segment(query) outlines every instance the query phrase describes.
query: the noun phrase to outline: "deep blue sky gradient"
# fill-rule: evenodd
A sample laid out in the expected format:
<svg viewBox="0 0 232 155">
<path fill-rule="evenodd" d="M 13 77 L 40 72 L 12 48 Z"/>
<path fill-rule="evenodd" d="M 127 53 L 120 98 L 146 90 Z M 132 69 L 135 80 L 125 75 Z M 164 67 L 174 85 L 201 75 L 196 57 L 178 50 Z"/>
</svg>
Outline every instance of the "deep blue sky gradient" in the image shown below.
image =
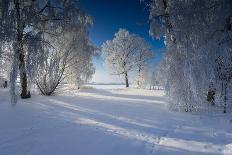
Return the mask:
<svg viewBox="0 0 232 155">
<path fill-rule="evenodd" d="M 154 40 L 149 34 L 149 24 L 148 20 L 149 16 L 148 8 L 146 8 L 145 4 L 141 3 L 140 4 L 140 0 L 80 0 L 81 7 L 88 15 L 92 16 L 94 24 L 90 31 L 90 35 L 91 41 L 99 47 L 107 40 L 112 40 L 115 33 L 120 29 L 118 28 L 123 28 L 127 29 L 130 33 L 134 33 L 139 35 L 152 45 L 155 54 L 155 58 L 153 59 L 152 63 L 156 63 L 160 60 L 165 49 L 164 44 L 162 40 Z M 96 67 L 96 74 L 101 74 L 99 73 L 107 72 L 104 66 L 103 58 L 101 57 L 94 60 L 94 64 Z M 100 82 L 98 79 L 94 82 Z M 107 81 L 110 82 L 112 81 Z"/>
</svg>

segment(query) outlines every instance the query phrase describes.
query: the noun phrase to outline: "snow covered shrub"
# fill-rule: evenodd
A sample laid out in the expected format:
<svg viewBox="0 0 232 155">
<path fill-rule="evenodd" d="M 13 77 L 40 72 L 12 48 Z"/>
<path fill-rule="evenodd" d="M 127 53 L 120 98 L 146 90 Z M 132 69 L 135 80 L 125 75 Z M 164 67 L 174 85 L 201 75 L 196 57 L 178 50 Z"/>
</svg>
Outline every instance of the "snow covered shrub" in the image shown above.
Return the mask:
<svg viewBox="0 0 232 155">
<path fill-rule="evenodd" d="M 81 86 L 81 89 L 96 89 L 92 86 Z"/>
<path fill-rule="evenodd" d="M 149 87 L 149 89 L 155 90 L 156 89 L 162 89 L 162 87 L 161 87 L 163 82 L 162 79 L 163 81 L 162 75 L 160 71 L 161 68 L 159 64 L 157 66 L 153 68 L 151 66 L 150 68 L 152 69 L 148 70 L 148 73 L 150 74 L 147 75 L 146 80 Z"/>
<path fill-rule="evenodd" d="M 134 83 L 137 88 L 145 88 L 146 87 L 145 78 L 144 76 L 140 75 L 139 75 L 135 78 Z"/>
</svg>

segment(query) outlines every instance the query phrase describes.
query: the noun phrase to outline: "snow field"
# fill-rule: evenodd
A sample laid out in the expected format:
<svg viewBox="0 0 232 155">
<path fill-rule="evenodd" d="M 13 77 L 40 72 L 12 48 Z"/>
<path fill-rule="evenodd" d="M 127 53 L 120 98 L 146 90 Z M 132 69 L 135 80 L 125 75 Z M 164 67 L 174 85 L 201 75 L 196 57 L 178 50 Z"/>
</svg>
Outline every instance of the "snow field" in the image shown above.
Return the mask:
<svg viewBox="0 0 232 155">
<path fill-rule="evenodd" d="M 63 155 L 69 154 L 92 155 L 101 155 L 105 154 L 118 155 L 146 155 L 155 154 L 162 155 L 174 154 L 179 155 L 198 154 L 202 155 L 209 154 L 232 154 L 232 123 L 230 123 L 231 116 L 222 114 L 213 116 L 203 115 L 195 115 L 187 113 L 178 113 L 167 110 L 167 101 L 162 91 L 156 91 L 133 89 L 85 89 L 80 91 L 72 92 L 67 90 L 61 94 L 49 97 L 45 96 L 35 95 L 30 99 L 26 100 L 20 100 L 16 107 L 11 107 L 8 101 L 8 91 L 0 88 L 0 155 L 10 155 L 14 154 L 23 155 L 42 155 L 56 154 Z"/>
</svg>

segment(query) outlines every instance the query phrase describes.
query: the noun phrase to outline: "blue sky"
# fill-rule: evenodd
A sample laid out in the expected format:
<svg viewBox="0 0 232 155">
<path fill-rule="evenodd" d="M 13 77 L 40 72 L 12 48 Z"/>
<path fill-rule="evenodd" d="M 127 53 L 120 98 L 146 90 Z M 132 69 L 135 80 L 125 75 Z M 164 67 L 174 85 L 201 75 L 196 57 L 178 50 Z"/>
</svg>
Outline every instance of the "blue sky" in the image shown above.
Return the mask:
<svg viewBox="0 0 232 155">
<path fill-rule="evenodd" d="M 90 34 L 91 41 L 99 47 L 107 40 L 112 40 L 115 33 L 120 29 L 118 28 L 123 28 L 127 29 L 130 33 L 134 33 L 139 35 L 142 37 L 153 46 L 154 54 L 155 52 L 155 57 L 152 63 L 157 63 L 161 58 L 164 51 L 164 46 L 163 41 L 158 40 L 154 40 L 149 34 L 149 25 L 148 20 L 149 14 L 147 9 L 145 5 L 139 2 L 141 0 L 80 0 L 81 8 L 86 12 L 93 18 L 94 24 L 90 30 Z M 94 64 L 96 68 L 96 72 L 93 78 L 93 82 L 111 83 L 112 82 L 123 82 L 123 79 L 121 79 L 117 76 L 113 76 L 109 73 L 112 72 L 105 66 L 103 57 L 102 56 L 94 59 Z"/>
</svg>

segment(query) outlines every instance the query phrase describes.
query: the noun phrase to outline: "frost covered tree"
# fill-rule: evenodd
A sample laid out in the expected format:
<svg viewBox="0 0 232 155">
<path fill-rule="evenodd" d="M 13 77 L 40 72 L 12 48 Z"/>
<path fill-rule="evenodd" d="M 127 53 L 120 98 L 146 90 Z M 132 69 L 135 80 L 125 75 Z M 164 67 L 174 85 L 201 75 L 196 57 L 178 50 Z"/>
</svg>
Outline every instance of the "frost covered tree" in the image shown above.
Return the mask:
<svg viewBox="0 0 232 155">
<path fill-rule="evenodd" d="M 11 83 L 11 92 L 12 96 L 16 96 L 15 87 L 15 82 L 17 78 L 18 73 L 18 69 L 19 71 L 21 87 L 21 98 L 27 98 L 31 96 L 28 93 L 28 87 L 27 83 L 28 79 L 25 60 L 26 53 L 25 49 L 26 43 L 29 39 L 34 39 L 34 35 L 37 32 L 32 30 L 38 26 L 38 20 L 45 20 L 45 17 L 42 17 L 43 13 L 47 6 L 47 2 L 30 1 L 18 0 L 11 1 L 5 0 L 1 0 L 1 21 L 0 25 L 1 29 L 1 40 L 5 42 L 12 42 L 13 52 L 12 63 L 10 79 Z M 16 103 L 16 97 L 13 97 L 12 103 Z"/>
<path fill-rule="evenodd" d="M 36 75 L 37 68 L 43 63 L 44 56 L 42 48 L 42 45 L 51 45 L 50 40 L 46 38 L 51 38 L 56 36 L 60 34 L 59 28 L 65 24 L 70 23 L 71 19 L 78 21 L 85 21 L 81 18 L 85 18 L 84 13 L 80 8 L 78 0 L 63 0 L 59 1 L 55 0 L 0 0 L 0 38 L 1 46 L 4 46 L 4 43 L 11 43 L 11 45 L 13 52 L 11 60 L 12 60 L 10 79 L 11 87 L 12 103 L 16 103 L 16 97 L 17 93 L 15 89 L 16 88 L 15 83 L 19 72 L 20 81 L 21 85 L 21 98 L 26 98 L 30 97 L 29 89 L 30 85 L 34 80 L 33 80 Z"/>
<path fill-rule="evenodd" d="M 92 64 L 92 57 L 94 56 L 96 49 L 91 43 L 88 36 L 88 29 L 92 22 L 90 19 L 91 18 L 83 13 L 79 16 L 82 18 L 76 19 L 74 15 L 73 17 L 68 19 L 70 21 L 63 21 L 63 25 L 59 26 L 55 31 L 57 32 L 56 36 L 45 36 L 46 40 L 50 44 L 44 44 L 42 48 L 45 57 L 38 67 L 37 75 L 35 80 L 36 84 L 40 91 L 44 95 L 52 95 L 55 91 L 63 82 L 67 82 L 70 84 L 74 84 L 78 87 L 83 83 L 90 79 L 94 72 L 94 68 Z M 72 10 L 73 13 L 78 13 L 76 12 L 80 10 Z"/>
<path fill-rule="evenodd" d="M 1 0 L 0 17 L 0 24 L 1 42 L 11 42 L 12 44 L 13 52 L 11 72 L 10 79 L 11 83 L 11 87 L 12 103 L 16 103 L 15 81 L 16 81 L 19 69 L 20 82 L 21 84 L 21 98 L 26 98 L 30 97 L 28 90 L 28 78 L 26 68 L 26 64 L 25 60 L 27 51 L 25 49 L 27 45 L 27 40 L 35 40 L 35 35 L 40 32 L 40 27 L 45 23 L 51 20 L 55 20 L 53 12 L 51 14 L 51 10 L 55 10 L 56 6 L 52 6 L 51 1 L 47 1 L 14 0 Z"/>
<path fill-rule="evenodd" d="M 160 87 L 159 88 L 160 84 L 159 73 L 157 69 L 159 67 L 155 68 L 155 70 L 150 71 L 149 80 L 148 78 L 150 90 L 151 89 L 153 90 L 158 89 L 159 91 Z"/>
<path fill-rule="evenodd" d="M 216 78 L 219 82 L 220 80 L 221 88 L 221 97 L 223 97 L 224 107 L 224 113 L 228 112 L 227 111 L 227 102 L 231 100 L 228 100 L 228 97 L 232 97 L 227 95 L 231 92 L 228 93 L 228 89 L 231 83 L 232 79 L 232 57 L 226 57 L 228 58 L 222 57 L 218 57 L 216 60 Z M 231 50 L 230 52 L 232 52 Z"/>
<path fill-rule="evenodd" d="M 162 69 L 166 79 L 165 85 L 175 106 L 183 107 L 185 111 L 199 110 L 198 108 L 206 105 L 206 93 L 208 90 L 210 83 L 214 83 L 216 92 L 220 92 L 222 86 L 218 85 L 218 79 L 223 79 L 217 75 L 221 74 L 225 75 L 226 71 L 217 71 L 225 69 L 217 69 L 219 64 L 219 57 L 224 62 L 225 68 L 230 68 L 232 54 L 231 50 L 232 46 L 231 26 L 232 22 L 232 2 L 228 0 L 203 1 L 199 0 L 188 0 L 184 1 L 178 0 L 151 0 L 150 5 L 150 34 L 155 37 L 160 38 L 164 38 L 167 49 L 167 51 L 163 59 L 162 66 L 166 67 Z M 230 81 L 226 74 L 227 80 L 222 81 Z M 228 106 L 228 105 L 224 103 L 223 107 Z"/>
<path fill-rule="evenodd" d="M 138 71 L 137 76 L 135 81 L 138 88 L 142 88 L 145 87 L 145 82 L 147 74 L 147 70 L 149 66 L 149 60 L 151 60 L 153 56 L 153 51 L 152 53 L 151 45 L 150 45 L 142 38 L 138 37 L 137 40 L 138 40 L 137 42 L 139 47 L 138 48 L 136 59 L 137 73 Z"/>
<path fill-rule="evenodd" d="M 10 68 L 12 61 L 12 53 L 13 55 L 11 43 L 3 43 L 1 47 L 0 65 L 0 75 L 6 78 L 7 79 L 9 79 Z"/>
<path fill-rule="evenodd" d="M 129 87 L 129 82 L 128 78 L 129 76 L 129 72 L 133 70 L 137 67 L 139 72 L 141 73 L 144 68 L 145 65 L 148 58 L 152 55 L 151 52 L 150 46 L 140 37 L 134 34 L 130 34 L 127 30 L 123 29 L 118 29 L 120 30 L 116 33 L 114 38 L 110 41 L 106 41 L 102 46 L 102 50 L 104 54 L 106 64 L 113 70 L 114 74 L 119 75 L 123 75 L 125 79 L 126 88 L 127 87 Z"/>
<path fill-rule="evenodd" d="M 137 51 L 137 45 L 133 43 L 135 43 L 135 36 L 134 34 L 130 34 L 127 30 L 123 29 L 119 29 L 119 30 L 115 35 L 114 39 L 111 41 L 106 41 L 102 46 L 102 50 L 104 54 L 106 64 L 113 70 L 114 74 L 119 75 L 123 75 L 125 79 L 126 88 L 127 87 L 129 87 L 128 75 L 129 73 L 128 72 L 132 70 L 135 64 L 135 56 Z"/>
<path fill-rule="evenodd" d="M 57 88 L 65 81 L 69 83 L 74 84 L 78 86 L 82 83 L 87 81 L 91 77 L 94 72 L 94 69 L 92 63 L 92 58 L 95 51 L 95 47 L 91 45 L 88 38 L 84 32 L 79 28 L 74 27 L 74 29 L 69 29 L 68 31 L 64 31 L 62 35 L 54 40 L 54 48 L 49 47 L 45 48 L 47 57 L 42 65 L 39 66 L 39 68 L 36 79 L 36 83 L 38 87 L 43 95 L 52 95 Z"/>
</svg>

